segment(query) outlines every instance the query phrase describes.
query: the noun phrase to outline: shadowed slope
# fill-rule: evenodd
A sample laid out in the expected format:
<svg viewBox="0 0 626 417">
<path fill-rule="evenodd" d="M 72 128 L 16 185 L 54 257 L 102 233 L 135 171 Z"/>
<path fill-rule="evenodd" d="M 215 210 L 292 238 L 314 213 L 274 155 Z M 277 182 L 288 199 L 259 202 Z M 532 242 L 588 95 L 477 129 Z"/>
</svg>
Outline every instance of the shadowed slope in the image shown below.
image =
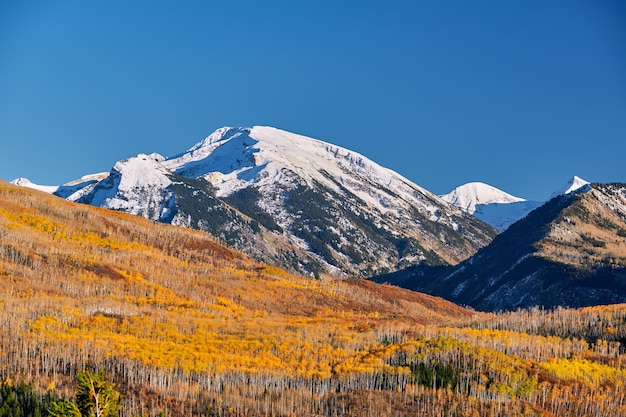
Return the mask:
<svg viewBox="0 0 626 417">
<path fill-rule="evenodd" d="M 388 281 L 409 288 L 434 294 L 478 309 L 496 311 L 502 309 L 510 310 L 520 307 L 542 306 L 546 307 L 565 306 L 574 307 L 625 302 L 626 298 L 626 184 L 593 184 L 574 194 L 556 197 L 511 226 L 470 259 L 454 267 L 428 268 L 414 268 L 374 279 L 381 282 Z"/>
</svg>

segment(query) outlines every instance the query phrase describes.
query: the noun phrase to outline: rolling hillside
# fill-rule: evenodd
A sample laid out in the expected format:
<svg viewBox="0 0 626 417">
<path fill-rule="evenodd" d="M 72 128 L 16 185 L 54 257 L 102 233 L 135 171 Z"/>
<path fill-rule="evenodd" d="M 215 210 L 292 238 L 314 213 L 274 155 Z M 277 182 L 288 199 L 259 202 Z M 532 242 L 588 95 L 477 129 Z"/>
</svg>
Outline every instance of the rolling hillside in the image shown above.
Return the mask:
<svg viewBox="0 0 626 417">
<path fill-rule="evenodd" d="M 215 416 L 413 416 L 512 415 L 607 416 L 625 412 L 626 356 L 618 343 L 626 342 L 625 306 L 559 311 L 557 316 L 539 310 L 500 316 L 473 312 L 435 297 L 361 280 L 342 279 L 318 280 L 291 275 L 220 246 L 206 233 L 162 224 L 135 216 L 68 202 L 50 195 L 0 182 L 0 393 L 0 416 L 21 382 L 28 382 L 35 392 L 73 399 L 76 374 L 85 369 L 104 370 L 122 397 L 122 415 Z M 601 328 L 587 325 L 602 322 Z"/>
</svg>

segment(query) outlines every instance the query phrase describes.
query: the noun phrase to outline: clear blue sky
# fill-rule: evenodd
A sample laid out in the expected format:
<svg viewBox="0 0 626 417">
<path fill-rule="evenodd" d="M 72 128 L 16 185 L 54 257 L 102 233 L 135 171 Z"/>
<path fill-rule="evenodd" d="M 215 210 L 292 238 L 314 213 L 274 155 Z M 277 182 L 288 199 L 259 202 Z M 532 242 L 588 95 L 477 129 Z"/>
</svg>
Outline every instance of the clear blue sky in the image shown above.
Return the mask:
<svg viewBox="0 0 626 417">
<path fill-rule="evenodd" d="M 109 170 L 116 161 L 140 153 L 157 152 L 167 156 L 182 152 L 221 126 L 269 125 L 324 140 L 357 151 L 440 195 L 468 181 L 482 181 L 524 198 L 543 199 L 574 175 L 596 182 L 626 181 L 626 2 L 618 0 L 558 1 L 218 1 L 0 1 L 0 179 L 26 177 L 39 184 L 61 184 L 89 173 Z"/>
</svg>

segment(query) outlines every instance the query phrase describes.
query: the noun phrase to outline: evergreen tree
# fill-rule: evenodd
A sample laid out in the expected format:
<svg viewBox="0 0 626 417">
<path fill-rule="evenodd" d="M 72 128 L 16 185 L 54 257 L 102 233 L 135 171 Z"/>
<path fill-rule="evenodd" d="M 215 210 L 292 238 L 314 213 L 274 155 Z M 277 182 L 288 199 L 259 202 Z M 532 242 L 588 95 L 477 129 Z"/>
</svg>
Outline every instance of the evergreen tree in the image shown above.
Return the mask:
<svg viewBox="0 0 626 417">
<path fill-rule="evenodd" d="M 80 412 L 82 417 L 117 417 L 119 409 L 119 395 L 113 388 L 111 384 L 106 381 L 104 371 L 94 374 L 89 371 L 83 371 L 78 374 L 78 386 L 76 400 L 76 404 Z"/>
<path fill-rule="evenodd" d="M 48 408 L 48 416 L 53 417 L 81 417 L 81 413 L 75 403 L 70 401 L 60 401 L 58 402 L 53 402 Z"/>
</svg>

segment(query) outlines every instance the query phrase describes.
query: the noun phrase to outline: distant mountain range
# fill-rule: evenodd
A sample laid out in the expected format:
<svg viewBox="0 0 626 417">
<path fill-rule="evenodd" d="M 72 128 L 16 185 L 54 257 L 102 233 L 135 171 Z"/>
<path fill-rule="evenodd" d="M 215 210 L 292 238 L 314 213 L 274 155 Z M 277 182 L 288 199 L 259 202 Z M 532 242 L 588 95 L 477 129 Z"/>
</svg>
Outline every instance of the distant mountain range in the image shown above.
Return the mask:
<svg viewBox="0 0 626 417">
<path fill-rule="evenodd" d="M 587 184 L 575 178 L 570 184 L 558 191 L 568 194 L 557 194 L 546 203 L 526 215 L 495 238 L 489 245 L 467 260 L 455 266 L 430 267 L 422 265 L 413 267 L 391 274 L 373 278 L 379 282 L 388 282 L 408 288 L 442 296 L 457 303 L 468 305 L 478 309 L 495 311 L 540 305 L 545 307 L 564 306 L 582 306 L 626 302 L 626 184 Z"/>
<path fill-rule="evenodd" d="M 425 189 L 355 152 L 321 141 L 270 127 L 257 126 L 252 128 L 221 128 L 183 153 L 170 158 L 155 154 L 142 154 L 117 162 L 110 173 L 87 176 L 60 187 L 37 186 L 23 179 L 13 181 L 18 184 L 42 189 L 69 200 L 143 216 L 153 220 L 207 231 L 230 246 L 259 260 L 307 275 L 366 276 L 394 271 L 406 266 L 420 264 L 432 265 L 455 264 L 465 259 L 490 242 L 497 233 L 492 227 L 449 204 Z"/>
<path fill-rule="evenodd" d="M 501 232 L 536 208 L 545 203 L 541 201 L 530 201 L 512 195 L 487 184 L 479 182 L 471 182 L 458 187 L 451 192 L 441 196 L 442 199 L 458 207 L 462 210 L 489 224 Z M 571 180 L 554 192 L 550 198 L 572 192 L 590 183 L 574 175 Z"/>
<path fill-rule="evenodd" d="M 440 196 L 443 200 L 458 207 L 462 210 L 491 225 L 499 231 L 503 231 L 516 221 L 523 217 L 529 212 L 538 207 L 543 202 L 533 201 L 528 201 L 522 198 L 516 197 L 487 184 L 479 182 L 472 182 L 460 186 L 456 188 L 450 193 Z"/>
<path fill-rule="evenodd" d="M 68 200 L 138 215 L 159 222 L 207 231 L 232 248 L 257 259 L 308 276 L 350 276 L 367 277 L 435 295 L 485 311 L 534 306 L 579 306 L 626 301 L 626 187 L 622 184 L 592 184 L 576 176 L 559 188 L 548 202 L 527 201 L 480 182 L 464 184 L 441 198 L 357 153 L 329 143 L 269 127 L 258 126 L 251 128 L 221 128 L 179 155 L 169 158 L 156 154 L 142 154 L 117 162 L 109 173 L 91 174 L 62 186 L 40 186 L 20 178 L 13 183 L 42 190 Z"/>
<path fill-rule="evenodd" d="M 457 187 L 449 193 L 438 196 L 443 200 L 486 223 L 501 232 L 533 210 L 546 202 L 544 201 L 532 201 L 512 195 L 490 185 L 480 182 L 470 182 Z M 24 177 L 12 181 L 14 184 L 47 192 L 66 198 L 83 188 L 107 177 L 110 173 L 99 173 L 85 176 L 77 180 L 62 186 L 51 186 L 34 184 Z M 575 176 L 554 192 L 550 198 L 560 195 L 569 193 L 590 183 L 579 177 Z M 164 159 L 159 155 L 154 153 L 152 157 L 159 159 Z"/>
</svg>

